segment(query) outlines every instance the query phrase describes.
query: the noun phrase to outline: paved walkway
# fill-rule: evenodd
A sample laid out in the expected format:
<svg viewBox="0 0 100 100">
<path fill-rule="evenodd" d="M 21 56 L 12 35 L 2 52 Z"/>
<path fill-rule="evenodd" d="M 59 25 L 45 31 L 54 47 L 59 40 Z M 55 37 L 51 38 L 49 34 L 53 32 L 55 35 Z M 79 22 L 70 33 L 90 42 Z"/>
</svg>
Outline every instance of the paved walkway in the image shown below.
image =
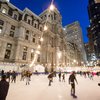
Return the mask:
<svg viewBox="0 0 100 100">
<path fill-rule="evenodd" d="M 15 83 L 11 83 L 10 86 L 8 95 L 6 100 L 74 100 L 74 99 L 70 94 L 70 85 L 68 83 L 68 79 L 69 75 L 67 75 L 66 80 L 66 82 L 60 82 L 58 81 L 58 77 L 53 80 L 52 86 L 48 86 L 48 80 L 46 75 L 38 75 L 40 76 L 33 75 L 31 80 L 30 85 L 26 85 L 25 82 L 26 81 L 20 81 L 20 77 L 16 80 L 19 80 Z M 94 77 L 94 80 L 91 80 L 87 78 L 86 79 L 83 77 L 79 77 L 81 76 L 77 75 L 78 85 L 76 85 L 76 95 L 78 96 L 77 100 L 100 100 L 100 86 L 96 85 L 100 82 L 100 77 Z"/>
</svg>

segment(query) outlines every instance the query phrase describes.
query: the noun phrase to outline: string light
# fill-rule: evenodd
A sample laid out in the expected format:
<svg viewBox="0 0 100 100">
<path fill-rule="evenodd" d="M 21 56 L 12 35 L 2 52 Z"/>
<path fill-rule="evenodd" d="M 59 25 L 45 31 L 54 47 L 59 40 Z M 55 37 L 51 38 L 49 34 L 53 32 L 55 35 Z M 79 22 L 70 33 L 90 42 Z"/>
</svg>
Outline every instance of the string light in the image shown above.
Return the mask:
<svg viewBox="0 0 100 100">
<path fill-rule="evenodd" d="M 41 36 L 40 41 L 43 41 L 43 38 Z"/>
<path fill-rule="evenodd" d="M 32 53 L 35 51 L 32 49 L 31 52 Z"/>
<path fill-rule="evenodd" d="M 35 61 L 37 58 L 37 53 L 36 55 L 35 53 L 34 58 L 32 62 L 29 67 L 32 67 L 33 66 Z"/>
<path fill-rule="evenodd" d="M 36 54 L 40 54 L 40 50 L 39 52 L 37 49 Z"/>
<path fill-rule="evenodd" d="M 48 29 L 49 28 L 45 25 L 44 27 L 44 31 L 47 31 Z"/>
<path fill-rule="evenodd" d="M 38 49 L 42 48 L 40 47 L 42 46 L 38 45 Z"/>
<path fill-rule="evenodd" d="M 39 53 L 40 55 L 40 51 L 38 49 L 42 48 L 41 47 L 39 44 L 35 53 L 34 58 L 31 64 L 30 65 L 31 68 L 34 64 L 38 56 Z M 49 8 L 50 11 L 52 11 L 56 8 L 55 7 L 53 4 L 54 0 L 52 0 L 51 4 Z M 48 29 L 47 24 L 46 26 L 47 21 L 44 26 L 44 30 L 42 31 L 47 31 Z M 42 35 L 43 37 L 43 32 L 40 39 L 41 43 L 43 40 Z M 30 51 L 33 52 L 33 50 Z M 59 56 L 61 56 L 60 54 Z"/>
</svg>

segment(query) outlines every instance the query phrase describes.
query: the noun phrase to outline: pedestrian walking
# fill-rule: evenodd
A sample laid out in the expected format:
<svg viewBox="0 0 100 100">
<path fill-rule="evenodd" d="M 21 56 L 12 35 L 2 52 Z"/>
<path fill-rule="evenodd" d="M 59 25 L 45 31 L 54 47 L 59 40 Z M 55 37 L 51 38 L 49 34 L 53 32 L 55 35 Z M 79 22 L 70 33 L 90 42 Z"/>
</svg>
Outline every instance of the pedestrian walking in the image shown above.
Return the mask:
<svg viewBox="0 0 100 100">
<path fill-rule="evenodd" d="M 3 75 L 1 80 L 0 83 L 0 100 L 6 100 L 6 97 L 8 93 L 9 86 L 9 82 L 6 81 L 6 75 Z"/>
<path fill-rule="evenodd" d="M 77 84 L 78 84 L 77 80 L 75 76 L 75 72 L 73 71 L 71 75 L 69 77 L 69 84 L 71 84 L 71 94 L 73 97 L 77 97 L 75 94 L 75 80 Z"/>
</svg>

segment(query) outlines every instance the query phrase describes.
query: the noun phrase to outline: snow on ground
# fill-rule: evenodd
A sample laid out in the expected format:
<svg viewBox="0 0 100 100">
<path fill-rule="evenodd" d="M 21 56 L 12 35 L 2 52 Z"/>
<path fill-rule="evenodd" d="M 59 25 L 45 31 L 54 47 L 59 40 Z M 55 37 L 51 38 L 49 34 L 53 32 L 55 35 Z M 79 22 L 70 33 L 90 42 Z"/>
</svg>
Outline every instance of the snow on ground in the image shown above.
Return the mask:
<svg viewBox="0 0 100 100">
<path fill-rule="evenodd" d="M 5 100 L 73 100 L 76 98 L 73 98 L 70 94 L 70 85 L 68 83 L 68 79 L 69 75 L 66 75 L 66 82 L 60 82 L 58 81 L 58 77 L 54 78 L 52 85 L 53 86 L 48 86 L 48 82 L 47 75 L 38 75 L 40 76 L 33 75 L 30 82 L 30 85 L 26 85 L 25 82 L 26 81 L 20 81 L 20 75 L 17 79 L 17 82 L 15 83 L 10 83 L 10 86 L 9 91 L 7 97 L 7 99 Z M 93 81 L 88 78 L 80 77 L 81 76 L 77 75 L 78 85 L 76 83 L 76 94 L 78 98 L 76 99 L 78 100 L 100 100 L 100 86 L 98 86 L 98 82 L 100 82 L 100 77 L 95 76 Z"/>
</svg>

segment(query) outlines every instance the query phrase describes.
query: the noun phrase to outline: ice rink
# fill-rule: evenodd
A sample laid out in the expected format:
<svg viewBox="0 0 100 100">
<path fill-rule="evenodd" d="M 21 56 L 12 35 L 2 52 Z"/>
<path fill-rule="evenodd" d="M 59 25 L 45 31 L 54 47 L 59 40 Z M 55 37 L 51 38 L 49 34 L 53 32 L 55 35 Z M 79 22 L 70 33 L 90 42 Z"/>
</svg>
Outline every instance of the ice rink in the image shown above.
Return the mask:
<svg viewBox="0 0 100 100">
<path fill-rule="evenodd" d="M 68 79 L 69 75 L 66 75 L 66 82 L 59 82 L 58 78 L 58 74 L 57 77 L 55 77 L 51 86 L 48 86 L 48 80 L 47 75 L 33 75 L 31 78 L 30 85 L 26 85 L 25 82 L 26 81 L 20 81 L 20 76 L 17 77 L 17 82 L 15 83 L 10 83 L 10 86 L 9 91 L 7 97 L 7 99 L 5 100 L 73 100 L 76 98 L 73 98 L 70 94 L 70 85 L 68 83 Z M 93 80 L 91 80 L 88 78 L 80 77 L 82 76 L 78 75 L 76 77 L 78 81 L 78 86 L 76 83 L 76 92 L 77 98 L 75 99 L 80 100 L 100 100 L 100 86 L 98 86 L 98 82 L 100 82 L 100 77 L 95 76 Z"/>
</svg>

